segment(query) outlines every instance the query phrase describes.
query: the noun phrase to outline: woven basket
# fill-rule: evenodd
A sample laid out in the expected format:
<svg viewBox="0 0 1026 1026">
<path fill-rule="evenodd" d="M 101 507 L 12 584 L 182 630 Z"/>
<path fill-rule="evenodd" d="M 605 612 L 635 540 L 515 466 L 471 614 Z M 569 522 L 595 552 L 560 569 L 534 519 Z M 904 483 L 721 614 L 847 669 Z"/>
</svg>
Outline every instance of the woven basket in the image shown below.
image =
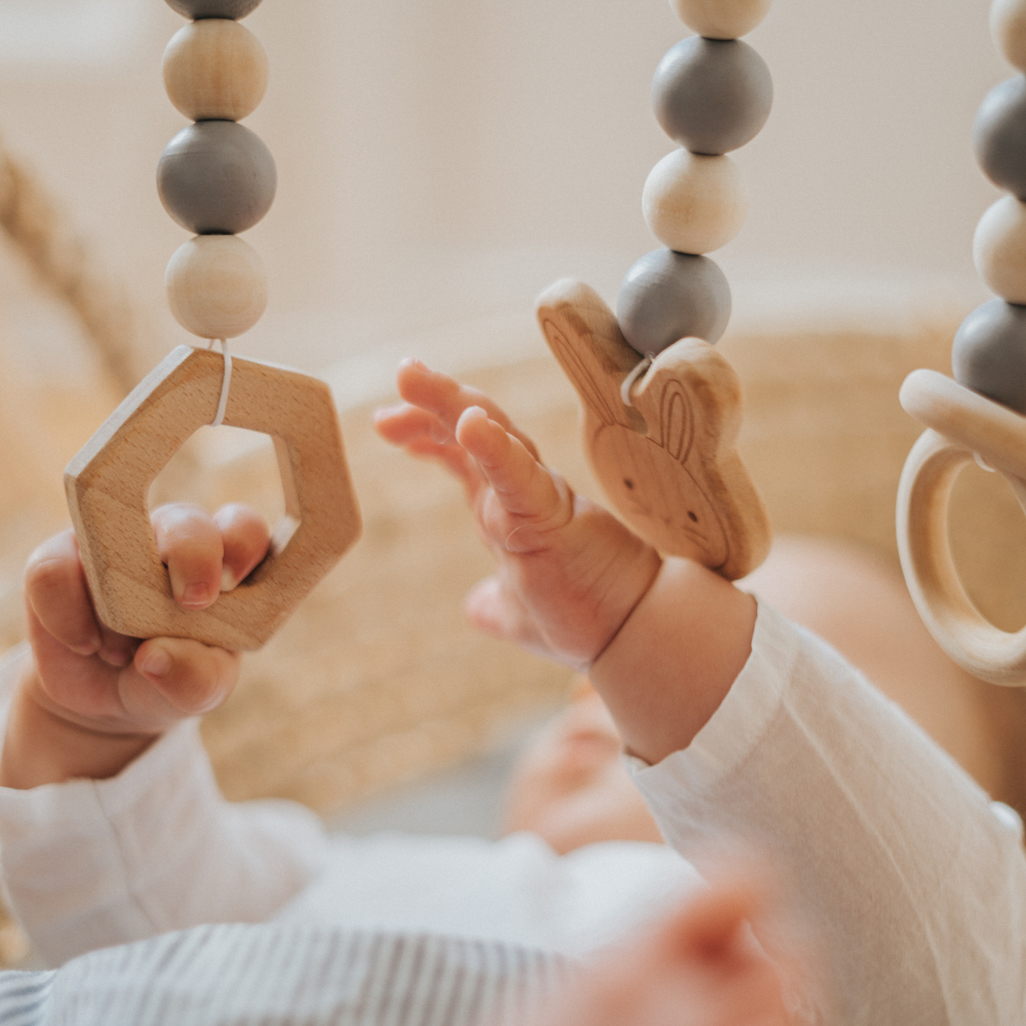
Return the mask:
<svg viewBox="0 0 1026 1026">
<path fill-rule="evenodd" d="M 292 797 L 327 811 L 482 751 L 520 720 L 562 700 L 569 680 L 565 671 L 472 632 L 462 620 L 461 597 L 490 567 L 458 488 L 440 469 L 413 461 L 380 442 L 370 429 L 371 406 L 347 410 L 342 425 L 366 524 L 364 538 L 263 652 L 249 657 L 242 687 L 226 706 L 206 719 L 204 735 L 226 793 L 235 798 L 272 794 Z M 899 335 L 821 334 L 734 337 L 720 344 L 741 375 L 747 400 L 741 452 L 764 494 L 777 532 L 835 535 L 869 547 L 895 560 L 894 507 L 900 468 L 921 428 L 897 404 L 898 387 L 909 370 L 922 366 L 946 369 L 952 330 L 930 328 Z M 992 620 L 1009 627 L 1026 622 L 1026 523 L 1001 478 L 970 468 L 957 490 L 952 512 L 953 538 L 969 590 Z M 577 445 L 576 396 L 553 361 L 544 357 L 481 370 L 463 376 L 498 400 L 538 442 L 544 457 L 580 491 L 600 498 Z M 237 461 L 223 478 L 234 496 L 276 487 L 269 453 Z"/>
</svg>

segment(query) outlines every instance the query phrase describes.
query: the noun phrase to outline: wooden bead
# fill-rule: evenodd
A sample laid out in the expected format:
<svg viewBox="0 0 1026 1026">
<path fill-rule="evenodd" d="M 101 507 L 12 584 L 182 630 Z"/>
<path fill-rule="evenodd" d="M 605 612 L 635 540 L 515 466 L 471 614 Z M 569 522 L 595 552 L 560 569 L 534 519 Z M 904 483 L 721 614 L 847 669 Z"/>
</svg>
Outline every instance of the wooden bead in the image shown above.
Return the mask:
<svg viewBox="0 0 1026 1026">
<path fill-rule="evenodd" d="M 955 336 L 952 348 L 952 364 L 955 379 L 961 384 L 1022 413 L 1026 413 L 1026 307 L 1009 304 L 1001 299 L 994 299 L 977 308 L 965 319 Z"/>
<path fill-rule="evenodd" d="M 268 62 L 265 50 L 257 38 L 244 26 L 228 19 L 205 19 L 183 27 L 170 40 L 163 57 L 163 77 L 166 90 L 171 102 L 183 115 L 194 121 L 213 119 L 239 121 L 254 111 L 264 97 L 268 80 Z"/>
<path fill-rule="evenodd" d="M 652 82 L 652 101 L 657 120 L 670 137 L 693 153 L 719 155 L 744 146 L 762 129 L 771 111 L 773 93 L 772 80 L 766 64 L 753 48 L 740 41 L 709 40 L 694 35 L 671 48 L 658 65 Z"/>
<path fill-rule="evenodd" d="M 657 354 L 682 338 L 698 338 L 713 345 L 721 337 L 728 323 L 731 309 L 730 289 L 724 274 L 714 262 L 703 256 L 686 255 L 663 249 L 649 253 L 634 264 L 622 282 L 617 305 L 617 319 L 627 343 L 641 355 Z"/>
<path fill-rule="evenodd" d="M 764 19 L 771 5 L 771 0 L 670 0 L 670 5 L 683 23 L 703 37 L 714 39 L 736 39 L 750 32 Z"/>
<path fill-rule="evenodd" d="M 656 163 L 645 184 L 642 199 L 643 212 L 647 224 L 658 239 L 672 250 L 688 254 L 702 254 L 718 249 L 732 240 L 741 229 L 748 209 L 748 196 L 740 170 L 729 157 L 696 155 L 680 148 Z"/>
<path fill-rule="evenodd" d="M 995 293 L 1010 303 L 1026 304 L 1026 206 L 1014 196 L 1006 196 L 991 206 L 980 220 L 974 237 L 973 254 L 977 269 L 987 286 Z"/>
<path fill-rule="evenodd" d="M 257 135 L 244 126 L 227 121 L 203 121 L 185 128 L 173 138 L 163 152 L 158 165 L 158 192 L 167 211 L 180 225 L 197 234 L 235 234 L 246 230 L 260 221 L 272 205 L 277 183 L 275 163 L 267 147 Z"/>
<path fill-rule="evenodd" d="M 1002 82 L 987 95 L 980 107 L 973 127 L 973 148 L 980 167 L 991 181 L 1000 188 L 1008 190 L 1020 198 L 1026 198 L 1026 78 L 1020 75 Z"/>
<path fill-rule="evenodd" d="M 996 46 L 1010 64 L 1020 70 L 1026 71 L 1026 0 L 993 0 L 990 12 L 990 25 L 992 37 Z"/>
<path fill-rule="evenodd" d="M 258 6 L 261 0 L 167 0 L 170 7 L 180 14 L 194 20 L 217 18 L 235 20 L 244 18 Z"/>
<path fill-rule="evenodd" d="M 237 237 L 225 235 L 197 236 L 182 245 L 171 258 L 167 268 L 165 282 L 170 309 L 180 324 L 194 335 L 209 339 L 230 339 L 247 332 L 260 318 L 267 304 L 267 280 L 261 259 L 253 248 Z"/>
</svg>

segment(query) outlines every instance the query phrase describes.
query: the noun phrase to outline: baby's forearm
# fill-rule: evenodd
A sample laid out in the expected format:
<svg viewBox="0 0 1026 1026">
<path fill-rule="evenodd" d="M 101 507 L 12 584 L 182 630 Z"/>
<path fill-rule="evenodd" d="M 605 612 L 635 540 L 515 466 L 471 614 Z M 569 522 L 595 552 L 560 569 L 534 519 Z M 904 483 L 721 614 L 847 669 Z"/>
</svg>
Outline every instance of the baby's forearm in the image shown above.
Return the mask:
<svg viewBox="0 0 1026 1026">
<path fill-rule="evenodd" d="M 707 568 L 686 559 L 666 558 L 655 580 L 611 643 L 591 668 L 590 679 L 610 708 L 629 752 L 652 764 L 687 746 L 721 704 L 750 655 L 756 617 L 756 601 Z"/>
<path fill-rule="evenodd" d="M 104 733 L 73 722 L 50 708 L 41 693 L 32 663 L 27 660 L 11 704 L 0 763 L 0 787 L 24 789 L 81 778 L 106 779 L 116 775 L 154 741 L 153 735 Z"/>
</svg>

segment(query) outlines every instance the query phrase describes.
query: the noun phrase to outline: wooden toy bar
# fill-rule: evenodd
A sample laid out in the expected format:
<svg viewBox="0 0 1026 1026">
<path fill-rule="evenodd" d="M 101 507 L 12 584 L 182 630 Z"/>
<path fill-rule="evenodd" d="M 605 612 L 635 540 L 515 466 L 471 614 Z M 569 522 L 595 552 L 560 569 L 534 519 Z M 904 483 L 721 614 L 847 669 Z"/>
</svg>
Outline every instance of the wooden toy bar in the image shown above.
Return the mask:
<svg viewBox="0 0 1026 1026">
<path fill-rule="evenodd" d="M 913 371 L 902 386 L 900 398 L 903 408 L 929 428 L 914 446 L 905 465 L 899 487 L 897 525 L 899 552 L 908 588 L 925 625 L 949 656 L 971 673 L 994 684 L 1026 686 L 1026 628 L 1014 634 L 997 629 L 980 614 L 965 591 L 952 558 L 947 529 L 947 509 L 955 477 L 971 459 L 1002 474 L 1026 510 L 1026 77 L 1020 73 L 995 87 L 983 101 L 974 124 L 973 146 L 980 167 L 993 183 L 1009 192 L 983 215 L 974 237 L 974 257 L 980 276 L 997 297 L 970 313 L 955 335 L 952 352 L 954 379 L 926 370 Z M 1026 71 L 1026 0 L 994 0 L 989 20 L 997 48 L 1019 72 Z"/>
</svg>

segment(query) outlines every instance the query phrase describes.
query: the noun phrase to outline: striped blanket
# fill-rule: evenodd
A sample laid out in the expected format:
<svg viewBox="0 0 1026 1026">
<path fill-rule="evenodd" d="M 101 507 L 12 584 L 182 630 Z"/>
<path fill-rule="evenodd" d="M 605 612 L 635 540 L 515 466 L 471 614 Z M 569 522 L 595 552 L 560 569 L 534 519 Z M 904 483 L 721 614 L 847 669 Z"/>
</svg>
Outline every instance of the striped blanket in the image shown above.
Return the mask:
<svg viewBox="0 0 1026 1026">
<path fill-rule="evenodd" d="M 0 973 L 0 1026 L 287 1026 L 494 1026 L 529 1021 L 542 1000 L 576 974 L 576 964 L 558 956 L 499 943 L 423 935 L 344 930 L 335 926 L 271 925 L 208 925 L 82 956 L 53 971 Z"/>
</svg>

